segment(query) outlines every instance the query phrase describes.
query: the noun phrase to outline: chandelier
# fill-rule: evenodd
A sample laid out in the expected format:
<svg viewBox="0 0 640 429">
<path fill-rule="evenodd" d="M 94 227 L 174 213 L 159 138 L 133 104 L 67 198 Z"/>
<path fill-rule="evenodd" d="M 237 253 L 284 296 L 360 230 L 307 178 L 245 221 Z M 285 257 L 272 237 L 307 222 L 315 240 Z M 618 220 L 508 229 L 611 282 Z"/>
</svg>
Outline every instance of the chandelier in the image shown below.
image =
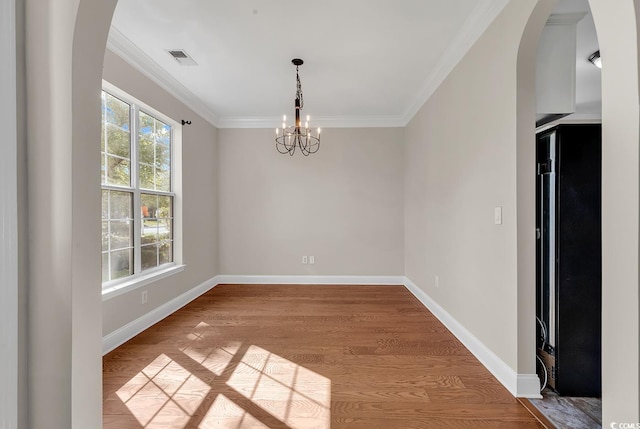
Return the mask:
<svg viewBox="0 0 640 429">
<path fill-rule="evenodd" d="M 296 67 L 296 86 L 297 84 L 295 103 L 295 124 L 287 127 L 285 114 L 283 118 L 282 129 L 276 128 L 276 136 L 275 140 L 277 150 L 283 154 L 288 153 L 291 157 L 295 152 L 297 146 L 305 156 L 318 152 L 320 143 L 320 128 L 318 128 L 315 136 L 309 126 L 310 117 L 306 116 L 306 121 L 303 128 L 300 117 L 300 112 L 303 107 L 303 95 L 298 70 L 299 66 L 303 64 L 303 59 L 293 59 L 292 62 Z"/>
</svg>

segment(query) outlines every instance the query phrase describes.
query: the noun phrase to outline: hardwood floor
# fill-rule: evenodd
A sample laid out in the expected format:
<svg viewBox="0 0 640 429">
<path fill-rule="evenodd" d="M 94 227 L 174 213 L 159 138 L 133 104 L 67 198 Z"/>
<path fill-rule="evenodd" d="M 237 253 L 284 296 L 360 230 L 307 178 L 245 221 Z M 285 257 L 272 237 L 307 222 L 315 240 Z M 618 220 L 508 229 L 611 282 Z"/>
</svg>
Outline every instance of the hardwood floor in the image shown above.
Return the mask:
<svg viewBox="0 0 640 429">
<path fill-rule="evenodd" d="M 318 286 L 220 285 L 105 356 L 103 360 L 104 399 L 104 429 L 197 428 L 202 429 L 225 428 L 407 428 L 542 428 L 535 419 L 471 354 L 404 286 Z"/>
</svg>

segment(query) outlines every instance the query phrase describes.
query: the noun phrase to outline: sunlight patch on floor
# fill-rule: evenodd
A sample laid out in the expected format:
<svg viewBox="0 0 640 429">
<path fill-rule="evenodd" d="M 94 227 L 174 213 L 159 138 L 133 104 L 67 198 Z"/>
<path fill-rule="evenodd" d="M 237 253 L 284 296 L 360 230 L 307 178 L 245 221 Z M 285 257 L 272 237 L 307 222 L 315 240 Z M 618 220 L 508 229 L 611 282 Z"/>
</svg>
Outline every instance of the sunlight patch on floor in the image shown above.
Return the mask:
<svg viewBox="0 0 640 429">
<path fill-rule="evenodd" d="M 331 383 L 329 379 L 259 347 L 251 345 L 227 382 L 229 386 L 267 412 L 292 428 L 330 428 L 330 411 Z"/>
<path fill-rule="evenodd" d="M 203 420 L 198 427 L 198 429 L 217 429 L 228 428 L 239 429 L 243 428 L 260 429 L 269 429 L 269 427 L 261 422 L 253 416 L 224 395 L 219 394 L 205 416 Z"/>
<path fill-rule="evenodd" d="M 240 345 L 227 345 L 223 347 L 218 347 L 209 345 L 199 342 L 194 342 L 182 350 L 183 353 L 215 375 L 220 376 L 231 361 L 238 349 Z"/>
<path fill-rule="evenodd" d="M 144 429 L 161 428 L 183 429 L 197 424 L 199 429 L 228 428 L 265 428 L 276 419 L 293 429 L 322 429 L 330 427 L 331 380 L 258 346 L 243 347 L 241 342 L 233 342 L 222 345 L 211 340 L 215 334 L 206 323 L 200 323 L 187 337 L 188 343 L 177 348 L 173 359 L 165 354 L 158 356 L 115 392 L 118 397 Z"/>
<path fill-rule="evenodd" d="M 207 384 L 162 353 L 152 362 L 116 392 L 117 395 L 143 427 L 161 426 L 165 423 L 170 422 L 172 427 L 180 428 L 184 427 L 205 398 L 211 389 Z"/>
</svg>

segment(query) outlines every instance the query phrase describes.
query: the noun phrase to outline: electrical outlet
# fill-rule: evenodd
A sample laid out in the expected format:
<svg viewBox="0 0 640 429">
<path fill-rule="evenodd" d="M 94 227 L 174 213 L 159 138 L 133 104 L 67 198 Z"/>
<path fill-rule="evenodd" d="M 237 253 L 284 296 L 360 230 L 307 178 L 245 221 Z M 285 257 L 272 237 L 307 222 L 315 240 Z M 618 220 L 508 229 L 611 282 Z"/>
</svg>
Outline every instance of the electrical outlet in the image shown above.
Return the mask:
<svg viewBox="0 0 640 429">
<path fill-rule="evenodd" d="M 309 264 L 315 264 L 315 257 L 313 256 L 309 256 Z"/>
<path fill-rule="evenodd" d="M 302 256 L 302 264 L 307 264 L 308 262 L 308 257 L 306 256 Z"/>
<path fill-rule="evenodd" d="M 147 290 L 143 290 L 141 296 L 141 300 L 142 304 L 146 304 L 148 300 L 148 292 Z"/>
<path fill-rule="evenodd" d="M 439 276 L 437 275 L 435 275 L 435 287 L 438 288 L 439 286 Z"/>
</svg>

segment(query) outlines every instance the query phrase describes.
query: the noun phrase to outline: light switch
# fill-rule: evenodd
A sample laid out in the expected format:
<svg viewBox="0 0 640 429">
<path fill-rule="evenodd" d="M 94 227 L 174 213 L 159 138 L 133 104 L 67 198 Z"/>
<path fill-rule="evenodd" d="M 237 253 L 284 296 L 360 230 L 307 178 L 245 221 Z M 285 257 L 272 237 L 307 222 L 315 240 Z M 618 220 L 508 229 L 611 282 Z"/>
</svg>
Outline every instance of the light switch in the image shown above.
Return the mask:
<svg viewBox="0 0 640 429">
<path fill-rule="evenodd" d="M 502 207 L 500 206 L 494 208 L 494 223 L 497 225 L 501 225 L 502 223 Z"/>
</svg>

